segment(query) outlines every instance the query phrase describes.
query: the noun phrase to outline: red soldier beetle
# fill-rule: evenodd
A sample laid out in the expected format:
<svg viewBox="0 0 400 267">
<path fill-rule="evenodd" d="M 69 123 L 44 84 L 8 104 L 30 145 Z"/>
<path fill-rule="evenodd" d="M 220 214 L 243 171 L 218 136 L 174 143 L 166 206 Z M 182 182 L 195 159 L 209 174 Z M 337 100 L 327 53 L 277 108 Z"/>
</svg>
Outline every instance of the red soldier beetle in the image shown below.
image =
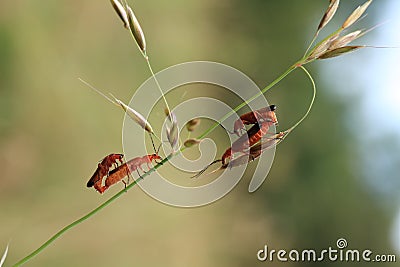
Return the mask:
<svg viewBox="0 0 400 267">
<path fill-rule="evenodd" d="M 157 160 L 163 159 L 157 154 L 148 155 L 141 157 L 137 157 L 130 160 L 109 172 L 109 174 L 105 181 L 105 186 L 101 188 L 100 193 L 102 193 L 106 190 L 111 186 L 121 181 L 126 185 L 126 182 L 122 179 L 127 176 L 129 177 L 133 171 L 137 171 L 138 175 L 141 176 L 138 169 L 139 169 L 145 172 L 142 166 L 143 164 L 147 164 L 148 168 L 150 169 L 152 168 L 151 163 L 153 161 L 157 163 Z"/>
<path fill-rule="evenodd" d="M 90 179 L 87 183 L 87 187 L 91 187 L 95 185 L 100 181 L 100 186 L 101 184 L 102 178 L 107 175 L 108 175 L 110 169 L 113 165 L 117 166 L 118 164 L 118 160 L 122 165 L 123 163 L 123 159 L 124 155 L 122 154 L 111 154 L 107 156 L 102 160 L 102 161 L 98 163 L 98 166 L 96 170 Z M 99 185 L 95 186 L 96 190 L 98 186 Z"/>
<path fill-rule="evenodd" d="M 244 125 L 259 124 L 257 123 L 269 122 L 275 124 L 277 124 L 278 121 L 275 113 L 276 107 L 276 105 L 271 105 L 268 107 L 266 107 L 241 115 L 239 119 L 236 120 L 234 124 L 234 128 L 232 133 L 236 134 L 238 137 L 244 130 Z"/>
<path fill-rule="evenodd" d="M 245 154 L 235 161 L 234 165 L 238 166 L 247 163 L 249 154 L 254 154 L 252 157 L 255 158 L 260 156 L 263 150 L 262 147 L 251 150 L 252 147 L 261 141 L 262 137 L 267 134 L 270 126 L 277 124 L 278 121 L 275 113 L 276 107 L 275 105 L 271 105 L 271 106 L 247 113 L 241 116 L 234 124 L 234 132 L 238 135 L 243 129 L 243 124 L 254 124 L 247 132 L 238 138 L 224 153 L 221 158 L 222 159 L 215 160 L 193 177 L 198 177 L 203 173 L 212 165 L 218 162 L 222 162 L 222 166 L 228 166 L 227 159 L 231 159 L 233 154 L 239 152 Z M 247 156 L 247 159 L 243 158 Z M 259 154 L 255 157 L 253 156 Z"/>
</svg>

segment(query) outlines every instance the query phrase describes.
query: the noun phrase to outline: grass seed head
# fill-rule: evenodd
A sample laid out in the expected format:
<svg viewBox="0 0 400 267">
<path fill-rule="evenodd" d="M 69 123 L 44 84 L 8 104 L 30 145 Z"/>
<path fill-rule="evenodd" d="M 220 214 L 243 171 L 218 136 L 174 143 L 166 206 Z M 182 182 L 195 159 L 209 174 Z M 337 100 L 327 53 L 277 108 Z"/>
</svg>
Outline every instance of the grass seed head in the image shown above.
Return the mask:
<svg viewBox="0 0 400 267">
<path fill-rule="evenodd" d="M 372 0 L 370 0 L 368 1 L 362 5 L 357 7 L 352 13 L 346 20 L 343 24 L 341 29 L 345 29 L 349 27 L 355 23 L 365 12 L 369 5 L 371 4 Z"/>
<path fill-rule="evenodd" d="M 338 38 L 332 41 L 330 45 L 329 50 L 333 50 L 338 48 L 343 47 L 347 45 L 353 41 L 360 37 L 360 35 L 362 32 L 361 30 L 357 30 L 346 35 Z"/>
<path fill-rule="evenodd" d="M 129 29 L 129 25 L 128 16 L 126 11 L 121 3 L 117 0 L 110 0 L 111 3 L 114 9 L 122 21 L 126 29 Z"/>
<path fill-rule="evenodd" d="M 170 122 L 172 122 L 176 121 L 176 117 L 174 113 L 170 111 L 168 107 L 167 106 L 164 110 L 165 115 L 166 115 Z"/>
<path fill-rule="evenodd" d="M 318 57 L 320 59 L 326 59 L 335 57 L 340 56 L 347 53 L 355 51 L 361 48 L 365 48 L 365 46 L 345 46 L 343 47 L 338 48 L 331 50 L 330 50 L 323 54 Z"/>
<path fill-rule="evenodd" d="M 174 152 L 177 151 L 178 148 L 179 132 L 178 126 L 176 121 L 175 120 L 172 124 L 171 128 L 170 129 L 167 125 L 166 130 L 167 138 Z"/>
<path fill-rule="evenodd" d="M 143 115 L 136 111 L 132 108 L 127 105 L 120 100 L 114 97 L 114 101 L 123 109 L 130 118 L 138 124 L 145 130 L 150 133 L 153 133 L 153 130 L 149 122 L 145 119 Z"/>
<path fill-rule="evenodd" d="M 318 32 L 328 24 L 335 14 L 338 8 L 340 0 L 330 0 L 330 2 L 329 6 L 319 24 L 317 31 Z"/>
<path fill-rule="evenodd" d="M 129 26 L 131 32 L 137 44 L 145 56 L 146 54 L 146 43 L 144 33 L 139 23 L 139 22 L 134 14 L 132 9 L 128 6 L 126 6 L 126 11 L 128 16 Z"/>
<path fill-rule="evenodd" d="M 190 132 L 194 131 L 196 127 L 200 124 L 200 119 L 196 119 L 198 118 L 194 119 L 193 119 L 188 122 L 186 126 L 188 131 Z"/>
<path fill-rule="evenodd" d="M 313 50 L 308 58 L 308 60 L 312 60 L 319 57 L 320 55 L 324 54 L 328 50 L 331 45 L 331 44 L 334 40 L 338 38 L 338 35 L 336 35 L 326 40 L 320 44 Z"/>
<path fill-rule="evenodd" d="M 191 147 L 195 145 L 197 145 L 202 141 L 194 138 L 189 138 L 191 139 L 187 139 L 184 143 L 184 146 L 187 147 Z"/>
</svg>

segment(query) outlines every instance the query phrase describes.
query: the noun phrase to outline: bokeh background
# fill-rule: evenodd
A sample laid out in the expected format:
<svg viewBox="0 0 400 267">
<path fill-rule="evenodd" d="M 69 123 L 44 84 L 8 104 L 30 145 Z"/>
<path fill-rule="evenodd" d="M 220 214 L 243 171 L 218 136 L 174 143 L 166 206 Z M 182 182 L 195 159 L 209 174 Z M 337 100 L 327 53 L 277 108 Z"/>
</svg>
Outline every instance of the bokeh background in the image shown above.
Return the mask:
<svg viewBox="0 0 400 267">
<path fill-rule="evenodd" d="M 400 144 L 398 75 L 399 49 L 389 49 L 366 49 L 344 57 L 315 63 L 309 66 L 318 84 L 318 97 L 310 117 L 278 147 L 274 164 L 265 183 L 255 194 L 248 194 L 247 189 L 249 179 L 244 178 L 232 192 L 212 205 L 193 209 L 174 208 L 157 202 L 136 188 L 92 218 L 67 233 L 25 266 L 259 266 L 270 264 L 257 262 L 256 253 L 267 244 L 270 249 L 323 249 L 335 245 L 338 238 L 346 238 L 350 248 L 368 249 L 381 254 L 400 254 L 400 207 L 399 202 Z M 0 250 L 10 241 L 10 250 L 5 266 L 9 266 L 38 247 L 61 228 L 94 208 L 120 189 L 116 186 L 103 196 L 85 187 L 99 159 L 112 152 L 121 152 L 122 112 L 105 101 L 78 81 L 80 77 L 128 102 L 134 91 L 149 75 L 145 62 L 107 1 L 17 0 L 0 2 L 0 215 Z M 178 63 L 195 60 L 210 60 L 230 65 L 246 73 L 261 87 L 265 86 L 303 54 L 329 1 L 220 0 L 164 1 L 130 1 L 145 31 L 153 67 L 157 71 Z M 295 72 L 267 94 L 269 101 L 279 106 L 278 114 L 281 130 L 289 127 L 304 113 L 311 96 L 309 82 L 301 72 Z M 398 0 L 381 0 L 372 2 L 367 15 L 356 27 L 367 28 L 383 22 L 387 22 L 357 43 L 379 46 L 400 46 Z M 326 31 L 335 29 L 354 8 L 363 1 L 342 1 L 340 11 Z M 286 262 L 281 266 L 325 266 L 326 263 L 304 263 Z M 398 263 L 375 263 L 380 266 L 398 266 Z M 340 266 L 344 263 L 337 262 L 329 265 Z"/>
</svg>

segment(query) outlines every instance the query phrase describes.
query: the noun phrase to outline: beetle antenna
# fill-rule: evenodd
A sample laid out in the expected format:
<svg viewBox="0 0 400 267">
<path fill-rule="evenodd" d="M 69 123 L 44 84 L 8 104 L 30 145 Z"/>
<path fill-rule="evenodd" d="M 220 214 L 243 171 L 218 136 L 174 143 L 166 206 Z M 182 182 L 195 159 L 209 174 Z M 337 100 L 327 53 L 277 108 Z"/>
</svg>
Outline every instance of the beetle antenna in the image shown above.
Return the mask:
<svg viewBox="0 0 400 267">
<path fill-rule="evenodd" d="M 155 151 L 157 155 L 158 154 L 158 150 L 156 150 L 154 142 L 152 135 L 152 133 L 149 133 L 149 134 L 151 141 L 154 151 L 154 153 Z"/>
<path fill-rule="evenodd" d="M 157 156 L 158 155 L 160 150 L 162 146 L 162 144 L 161 142 L 156 152 Z"/>
</svg>

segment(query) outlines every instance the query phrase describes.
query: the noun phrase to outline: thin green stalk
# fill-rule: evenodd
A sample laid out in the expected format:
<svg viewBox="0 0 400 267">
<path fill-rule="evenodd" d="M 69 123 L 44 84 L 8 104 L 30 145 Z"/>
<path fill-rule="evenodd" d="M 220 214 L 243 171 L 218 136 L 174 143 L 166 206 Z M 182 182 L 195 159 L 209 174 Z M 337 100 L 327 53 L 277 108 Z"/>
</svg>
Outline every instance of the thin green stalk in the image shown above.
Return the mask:
<svg viewBox="0 0 400 267">
<path fill-rule="evenodd" d="M 308 71 L 304 66 L 300 66 L 301 69 L 306 73 L 312 84 L 313 90 L 313 94 L 312 99 L 308 108 L 306 112 L 300 120 L 294 125 L 287 130 L 286 129 L 287 134 L 284 136 L 286 137 L 288 133 L 289 133 L 293 130 L 304 121 L 309 114 L 311 110 L 315 100 L 316 96 L 316 85 L 314 80 L 311 75 Z"/>
<path fill-rule="evenodd" d="M 308 54 L 308 53 L 311 48 L 313 44 L 316 40 L 319 34 L 319 29 L 315 34 L 313 38 L 305 52 L 303 56 L 304 59 Z"/>
<path fill-rule="evenodd" d="M 169 112 L 170 110 L 170 109 L 167 101 L 159 83 L 157 79 L 156 78 L 150 63 L 149 57 L 147 53 L 145 43 L 144 44 L 144 48 L 140 47 L 139 43 L 137 42 L 133 32 L 131 29 L 130 34 L 133 40 L 136 44 L 139 50 L 146 61 L 148 67 L 156 83 L 157 87 L 159 91 L 162 96 L 164 102 Z M 125 1 L 125 7 L 128 8 L 130 8 L 129 7 L 126 0 Z M 139 24 L 138 26 L 140 27 Z"/>
<path fill-rule="evenodd" d="M 167 101 L 164 94 L 158 81 L 159 80 L 157 80 L 150 63 L 149 58 L 147 55 L 144 55 L 149 69 L 155 81 L 159 91 L 161 94 L 164 102 L 168 111 L 170 112 L 170 109 Z"/>
</svg>

